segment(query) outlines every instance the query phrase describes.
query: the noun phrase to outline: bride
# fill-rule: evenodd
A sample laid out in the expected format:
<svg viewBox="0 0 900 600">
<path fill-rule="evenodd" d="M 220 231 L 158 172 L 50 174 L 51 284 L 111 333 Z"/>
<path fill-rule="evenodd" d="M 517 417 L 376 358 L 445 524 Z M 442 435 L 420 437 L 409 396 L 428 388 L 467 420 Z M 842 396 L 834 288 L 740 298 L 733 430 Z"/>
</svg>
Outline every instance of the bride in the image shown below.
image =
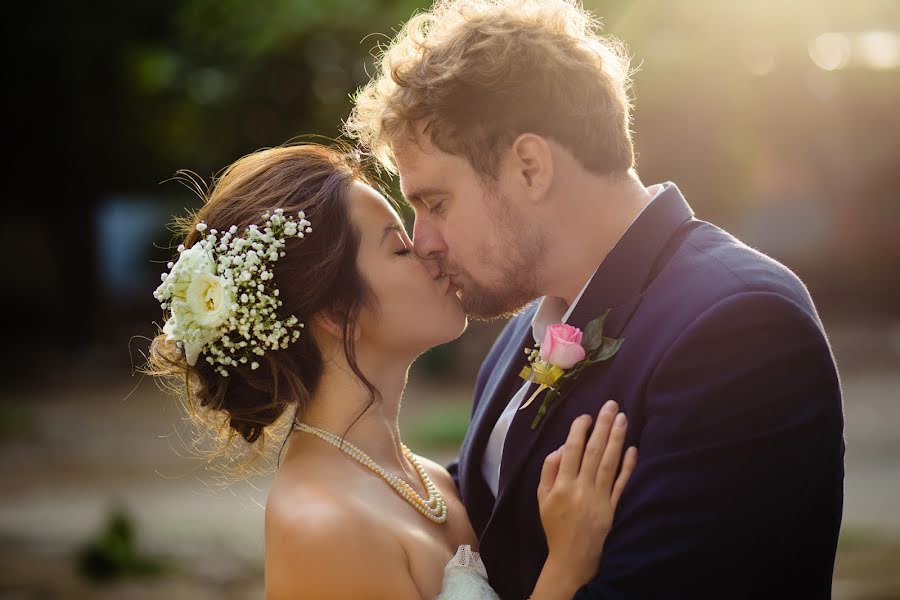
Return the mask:
<svg viewBox="0 0 900 600">
<path fill-rule="evenodd" d="M 315 144 L 297 144 L 261 151 L 241 158 L 223 172 L 204 199 L 204 206 L 185 225 L 183 242 L 155 294 L 169 317 L 151 346 L 150 363 L 156 376 L 178 378 L 189 405 L 221 417 L 241 443 L 260 446 L 275 434 L 278 422 L 288 422 L 281 459 L 265 505 L 265 590 L 267 599 L 350 599 L 495 598 L 477 553 L 477 540 L 449 473 L 441 466 L 409 451 L 402 441 L 397 419 L 410 365 L 423 351 L 456 338 L 466 329 L 466 317 L 447 277 L 433 278 L 415 253 L 397 212 L 347 152 Z M 532 599 L 569 598 L 596 573 L 615 507 L 637 459 L 636 447 L 621 455 L 627 423 L 612 400 L 595 419 L 585 415 L 573 421 L 567 442 L 546 458 L 537 494 L 549 551 Z"/>
</svg>

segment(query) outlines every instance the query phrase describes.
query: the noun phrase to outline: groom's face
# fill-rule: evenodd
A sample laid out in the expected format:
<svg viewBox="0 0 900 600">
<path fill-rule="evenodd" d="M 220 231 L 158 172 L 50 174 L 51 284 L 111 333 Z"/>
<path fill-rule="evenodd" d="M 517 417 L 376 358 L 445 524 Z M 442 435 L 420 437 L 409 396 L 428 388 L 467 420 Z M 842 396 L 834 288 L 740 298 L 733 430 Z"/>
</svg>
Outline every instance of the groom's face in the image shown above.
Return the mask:
<svg viewBox="0 0 900 600">
<path fill-rule="evenodd" d="M 393 153 L 399 171 L 402 193 L 415 211 L 413 238 L 415 252 L 424 259 L 434 278 L 443 273 L 448 276 L 467 314 L 474 319 L 492 319 L 513 314 L 539 295 L 535 278 L 541 255 L 541 233 L 518 207 L 514 186 L 504 185 L 502 173 L 496 181 L 484 181 L 464 158 L 446 153 L 435 147 L 427 136 L 419 134 L 419 143 L 393 144 Z"/>
</svg>

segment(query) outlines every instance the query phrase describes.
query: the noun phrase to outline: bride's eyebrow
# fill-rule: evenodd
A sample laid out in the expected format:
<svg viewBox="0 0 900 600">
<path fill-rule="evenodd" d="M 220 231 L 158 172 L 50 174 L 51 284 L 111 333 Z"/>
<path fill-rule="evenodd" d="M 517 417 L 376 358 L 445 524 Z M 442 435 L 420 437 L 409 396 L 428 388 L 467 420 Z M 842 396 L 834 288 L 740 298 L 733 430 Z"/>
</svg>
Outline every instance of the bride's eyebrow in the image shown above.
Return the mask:
<svg viewBox="0 0 900 600">
<path fill-rule="evenodd" d="M 387 224 L 383 230 L 380 245 L 386 240 L 390 233 L 395 231 L 402 234 L 404 230 L 400 224 L 396 222 L 392 222 Z"/>
</svg>

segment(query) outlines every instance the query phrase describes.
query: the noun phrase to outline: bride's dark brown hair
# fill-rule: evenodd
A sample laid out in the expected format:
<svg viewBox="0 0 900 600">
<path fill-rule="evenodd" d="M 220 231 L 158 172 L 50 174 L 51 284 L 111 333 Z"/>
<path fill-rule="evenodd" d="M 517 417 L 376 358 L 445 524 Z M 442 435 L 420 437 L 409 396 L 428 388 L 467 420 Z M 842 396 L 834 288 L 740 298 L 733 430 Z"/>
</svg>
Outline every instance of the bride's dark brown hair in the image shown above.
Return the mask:
<svg viewBox="0 0 900 600">
<path fill-rule="evenodd" d="M 190 248 L 200 237 L 194 226 L 201 221 L 222 232 L 235 224 L 240 232 L 251 224 L 261 224 L 263 213 L 281 207 L 287 215 L 304 211 L 314 230 L 303 239 L 286 238 L 285 255 L 274 263 L 273 274 L 283 305 L 278 310 L 279 319 L 294 315 L 307 324 L 313 315 L 326 314 L 337 317 L 342 323 L 344 349 L 351 369 L 370 391 L 370 407 L 379 394 L 360 370 L 355 359 L 353 329 L 364 306 L 377 311 L 377 301 L 356 265 L 360 235 L 350 219 L 348 190 L 353 181 L 374 185 L 348 148 L 302 143 L 258 151 L 238 159 L 215 178 L 207 192 L 194 176 L 190 178 L 205 203 L 197 212 L 174 220 L 179 242 Z M 151 341 L 147 366 L 142 372 L 158 377 L 182 401 L 194 423 L 213 431 L 214 447 L 211 456 L 239 443 L 237 435 L 252 447 L 250 462 L 266 453 L 266 439 L 273 430 L 287 429 L 276 425 L 279 420 L 286 426 L 304 412 L 318 386 L 323 372 L 323 358 L 308 325 L 287 349 L 269 350 L 257 360 L 261 366 L 253 371 L 248 364 L 229 367 L 229 377 L 220 376 L 202 355 L 193 367 L 187 363 L 181 350 L 161 332 Z"/>
</svg>

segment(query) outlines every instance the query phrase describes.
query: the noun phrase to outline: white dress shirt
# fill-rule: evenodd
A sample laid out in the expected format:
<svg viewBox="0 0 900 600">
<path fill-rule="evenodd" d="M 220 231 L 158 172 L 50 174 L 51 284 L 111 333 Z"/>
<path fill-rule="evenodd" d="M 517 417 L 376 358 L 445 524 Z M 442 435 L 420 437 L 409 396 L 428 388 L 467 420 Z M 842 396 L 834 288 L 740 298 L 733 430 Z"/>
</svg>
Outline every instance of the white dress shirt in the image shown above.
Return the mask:
<svg viewBox="0 0 900 600">
<path fill-rule="evenodd" d="M 482 475 L 495 497 L 498 493 L 500 468 L 506 437 L 513 418 L 524 400 L 531 382 L 524 381 L 522 386 L 512 398 L 498 419 L 490 435 L 482 461 Z M 532 332 L 535 342 L 541 342 L 546 332 L 546 327 L 551 324 L 566 323 L 572 312 L 593 278 L 595 271 L 584 285 L 572 304 L 568 307 L 564 299 L 553 296 L 544 296 L 532 320 Z M 653 194 L 650 203 L 665 189 L 664 185 L 658 184 L 647 189 Z"/>
</svg>

